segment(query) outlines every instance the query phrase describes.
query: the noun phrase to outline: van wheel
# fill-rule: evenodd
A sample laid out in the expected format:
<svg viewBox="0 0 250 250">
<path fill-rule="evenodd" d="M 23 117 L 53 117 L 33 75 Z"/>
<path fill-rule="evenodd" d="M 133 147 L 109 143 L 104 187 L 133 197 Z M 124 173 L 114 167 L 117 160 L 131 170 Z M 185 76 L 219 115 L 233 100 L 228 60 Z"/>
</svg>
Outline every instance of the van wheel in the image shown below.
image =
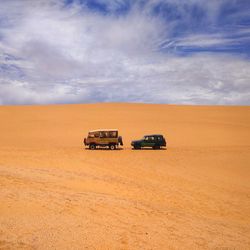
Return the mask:
<svg viewBox="0 0 250 250">
<path fill-rule="evenodd" d="M 160 146 L 153 146 L 152 148 L 155 150 L 160 149 Z"/>
<path fill-rule="evenodd" d="M 94 144 L 90 144 L 89 147 L 90 150 L 95 150 L 96 149 L 96 145 Z"/>
<path fill-rule="evenodd" d="M 114 144 L 110 144 L 109 147 L 110 150 L 115 150 L 116 148 L 116 146 Z"/>
</svg>

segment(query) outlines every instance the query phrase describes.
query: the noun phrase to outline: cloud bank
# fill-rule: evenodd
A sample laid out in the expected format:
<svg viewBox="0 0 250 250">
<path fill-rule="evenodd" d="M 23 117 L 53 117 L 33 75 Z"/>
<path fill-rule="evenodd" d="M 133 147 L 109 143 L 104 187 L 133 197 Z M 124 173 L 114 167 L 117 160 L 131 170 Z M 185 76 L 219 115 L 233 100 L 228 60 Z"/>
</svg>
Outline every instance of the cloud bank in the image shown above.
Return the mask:
<svg viewBox="0 0 250 250">
<path fill-rule="evenodd" d="M 2 0 L 0 12 L 0 104 L 41 104 L 64 103 L 120 102 L 172 103 L 177 104 L 225 104 L 250 105 L 250 61 L 249 57 L 250 31 L 249 23 L 250 5 L 243 1 L 222 0 L 214 1 L 206 1 L 190 0 L 186 1 L 174 0 L 131 1 L 127 0 L 65 1 L 56 0 L 32 1 L 6 1 Z"/>
</svg>

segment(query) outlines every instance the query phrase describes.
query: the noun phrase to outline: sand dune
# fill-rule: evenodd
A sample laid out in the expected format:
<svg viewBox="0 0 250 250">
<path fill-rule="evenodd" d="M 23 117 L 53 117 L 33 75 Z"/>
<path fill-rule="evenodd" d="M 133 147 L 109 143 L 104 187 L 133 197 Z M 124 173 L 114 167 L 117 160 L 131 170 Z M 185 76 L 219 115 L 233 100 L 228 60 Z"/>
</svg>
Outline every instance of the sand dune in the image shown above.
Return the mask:
<svg viewBox="0 0 250 250">
<path fill-rule="evenodd" d="M 181 106 L 137 104 L 91 104 L 87 105 L 21 106 L 0 106 L 0 249 L 250 249 L 250 107 Z M 118 127 L 124 141 L 124 149 L 115 151 L 103 150 L 90 151 L 83 148 L 82 141 L 88 130 L 100 128 Z M 135 151 L 130 149 L 130 141 L 150 133 L 163 133 L 169 142 L 167 150 L 147 150 Z"/>
</svg>

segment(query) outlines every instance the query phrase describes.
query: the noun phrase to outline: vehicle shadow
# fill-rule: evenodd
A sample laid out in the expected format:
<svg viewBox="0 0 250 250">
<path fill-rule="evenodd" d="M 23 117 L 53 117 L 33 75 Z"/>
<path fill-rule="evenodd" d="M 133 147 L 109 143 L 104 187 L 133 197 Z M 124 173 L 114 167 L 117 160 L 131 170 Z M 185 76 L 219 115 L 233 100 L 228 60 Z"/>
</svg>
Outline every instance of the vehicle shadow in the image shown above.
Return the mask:
<svg viewBox="0 0 250 250">
<path fill-rule="evenodd" d="M 168 149 L 166 148 L 155 149 L 151 148 L 145 148 L 137 149 L 131 148 L 131 150 L 136 151 L 163 151 Z"/>
<path fill-rule="evenodd" d="M 166 148 L 157 149 L 147 148 L 136 149 L 132 148 L 116 148 L 115 150 L 111 150 L 108 148 L 97 148 L 93 150 L 92 150 L 88 148 L 84 148 L 85 150 L 92 151 L 121 151 L 125 150 L 125 151 L 129 150 L 136 151 L 165 151 L 168 149 Z"/>
<path fill-rule="evenodd" d="M 108 148 L 97 148 L 93 150 L 88 148 L 87 146 L 85 149 L 84 147 L 85 150 L 92 151 L 120 151 L 125 149 L 123 148 L 117 148 L 113 150 L 111 150 Z"/>
</svg>

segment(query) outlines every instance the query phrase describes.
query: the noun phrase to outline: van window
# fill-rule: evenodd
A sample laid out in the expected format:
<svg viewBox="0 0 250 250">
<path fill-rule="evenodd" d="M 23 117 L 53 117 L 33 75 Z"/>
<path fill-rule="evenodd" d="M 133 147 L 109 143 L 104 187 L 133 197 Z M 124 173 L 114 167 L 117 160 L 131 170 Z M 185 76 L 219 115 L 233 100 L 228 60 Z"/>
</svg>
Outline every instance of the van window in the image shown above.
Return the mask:
<svg viewBox="0 0 250 250">
<path fill-rule="evenodd" d="M 89 133 L 88 137 L 93 138 L 94 137 L 94 133 Z"/>
<path fill-rule="evenodd" d="M 97 131 L 99 132 L 94 132 L 94 135 L 92 137 L 108 138 L 117 138 L 118 136 L 118 131 Z"/>
<path fill-rule="evenodd" d="M 109 137 L 112 138 L 116 138 L 117 136 L 117 131 L 110 131 L 109 133 Z"/>
<path fill-rule="evenodd" d="M 99 137 L 99 132 L 90 132 L 88 135 L 88 137 L 92 138 L 96 137 L 94 138 Z"/>
</svg>

